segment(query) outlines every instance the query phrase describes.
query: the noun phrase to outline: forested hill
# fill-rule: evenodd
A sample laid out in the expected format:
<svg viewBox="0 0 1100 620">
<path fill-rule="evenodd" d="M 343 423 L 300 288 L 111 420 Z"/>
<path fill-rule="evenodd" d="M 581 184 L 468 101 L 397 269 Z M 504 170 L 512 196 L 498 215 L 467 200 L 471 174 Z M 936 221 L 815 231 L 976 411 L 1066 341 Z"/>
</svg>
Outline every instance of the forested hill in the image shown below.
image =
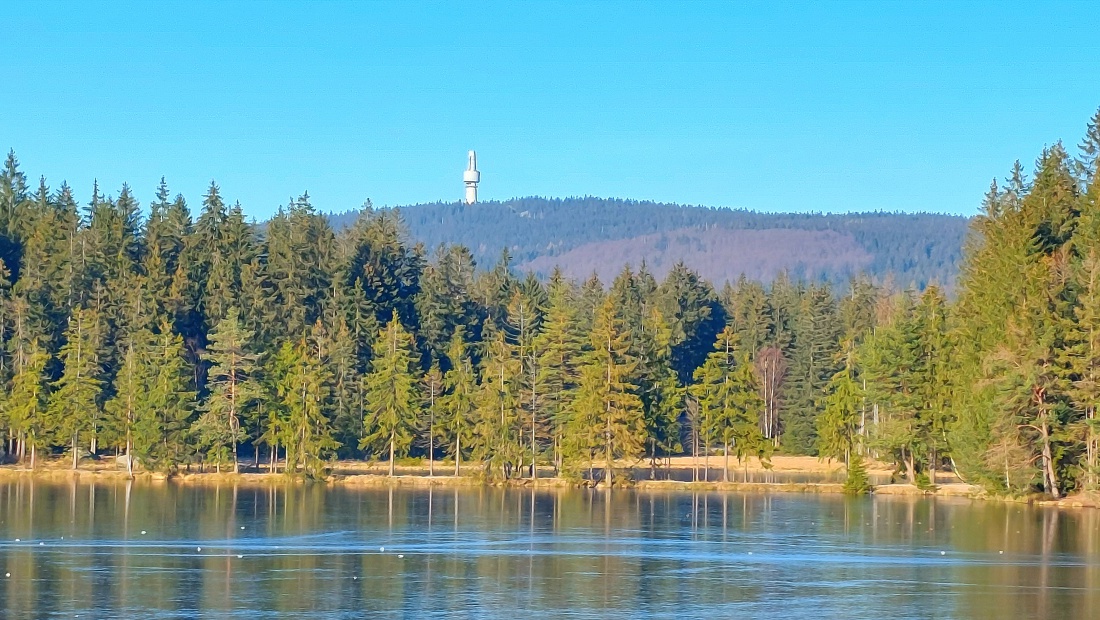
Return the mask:
<svg viewBox="0 0 1100 620">
<path fill-rule="evenodd" d="M 751 279 L 770 281 L 778 272 L 788 269 L 793 277 L 841 283 L 854 274 L 866 273 L 881 281 L 890 276 L 896 285 L 922 287 L 933 282 L 950 287 L 954 284 L 969 219 L 963 217 L 934 214 L 858 213 L 836 215 L 772 213 L 593 197 L 554 199 L 531 197 L 466 205 L 462 203 L 435 203 L 398 207 L 414 239 L 431 248 L 448 242 L 469 246 L 480 266 L 490 267 L 507 246 L 516 268 L 546 276 L 557 264 L 570 276 L 583 279 L 595 272 L 607 283 L 628 263 L 636 267 L 643 261 L 660 278 L 680 259 L 712 282 L 734 281 L 743 273 Z M 331 216 L 337 228 L 352 222 L 356 212 Z"/>
</svg>

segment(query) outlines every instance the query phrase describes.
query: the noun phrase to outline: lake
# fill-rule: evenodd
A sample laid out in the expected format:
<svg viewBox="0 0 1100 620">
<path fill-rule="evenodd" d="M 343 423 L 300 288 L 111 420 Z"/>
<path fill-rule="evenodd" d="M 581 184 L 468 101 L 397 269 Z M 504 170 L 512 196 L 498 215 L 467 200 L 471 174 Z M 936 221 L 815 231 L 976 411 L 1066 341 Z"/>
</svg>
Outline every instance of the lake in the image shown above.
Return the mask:
<svg viewBox="0 0 1100 620">
<path fill-rule="evenodd" d="M 1100 618 L 1100 511 L 1059 509 L 967 500 L 786 494 L 758 495 L 703 493 L 476 488 L 356 489 L 320 485 L 194 486 L 149 482 L 49 482 L 12 479 L 0 481 L 0 608 L 5 618 L 175 618 L 180 617 L 239 618 L 514 618 L 517 613 L 543 618 Z"/>
</svg>

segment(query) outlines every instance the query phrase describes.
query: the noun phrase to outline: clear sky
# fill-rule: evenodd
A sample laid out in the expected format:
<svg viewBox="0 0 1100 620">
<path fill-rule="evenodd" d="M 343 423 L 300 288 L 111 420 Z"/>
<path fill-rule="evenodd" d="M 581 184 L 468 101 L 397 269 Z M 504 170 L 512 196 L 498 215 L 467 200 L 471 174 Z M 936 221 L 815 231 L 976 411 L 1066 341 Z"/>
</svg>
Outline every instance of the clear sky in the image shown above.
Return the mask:
<svg viewBox="0 0 1100 620">
<path fill-rule="evenodd" d="M 111 194 L 126 180 L 146 203 L 161 175 L 196 208 L 211 178 L 258 219 L 307 189 L 318 209 L 338 211 L 357 207 L 368 197 L 378 206 L 460 198 L 467 149 L 478 150 L 483 200 L 532 195 L 596 195 L 778 211 L 920 210 L 973 214 L 992 176 L 1003 177 L 1017 157 L 1030 166 L 1045 144 L 1061 139 L 1074 150 L 1100 100 L 1100 14 L 1095 3 L 831 2 L 805 3 L 605 2 L 289 3 L 6 3 L 0 25 L 0 148 L 13 148 L 32 179 L 44 174 L 53 187 L 66 179 L 86 201 L 94 178 Z"/>
</svg>

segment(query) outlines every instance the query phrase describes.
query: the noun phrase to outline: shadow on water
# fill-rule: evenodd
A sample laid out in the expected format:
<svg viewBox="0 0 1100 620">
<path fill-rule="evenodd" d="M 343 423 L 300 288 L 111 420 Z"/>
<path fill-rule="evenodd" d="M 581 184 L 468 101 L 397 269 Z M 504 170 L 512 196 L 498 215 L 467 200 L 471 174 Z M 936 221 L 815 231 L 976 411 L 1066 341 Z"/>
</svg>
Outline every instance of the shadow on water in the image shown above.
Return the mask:
<svg viewBox="0 0 1100 620">
<path fill-rule="evenodd" d="M 893 618 L 904 617 L 1002 618 L 1100 617 L 1100 513 L 964 500 L 908 498 L 532 489 L 350 489 L 298 484 L 252 487 L 127 483 L 45 483 L 23 480 L 0 483 L 0 574 L 0 594 L 7 617 L 177 617 L 181 614 L 250 618 L 272 612 L 288 618 L 417 616 L 503 618 L 518 609 L 572 617 L 701 617 L 705 616 Z"/>
</svg>

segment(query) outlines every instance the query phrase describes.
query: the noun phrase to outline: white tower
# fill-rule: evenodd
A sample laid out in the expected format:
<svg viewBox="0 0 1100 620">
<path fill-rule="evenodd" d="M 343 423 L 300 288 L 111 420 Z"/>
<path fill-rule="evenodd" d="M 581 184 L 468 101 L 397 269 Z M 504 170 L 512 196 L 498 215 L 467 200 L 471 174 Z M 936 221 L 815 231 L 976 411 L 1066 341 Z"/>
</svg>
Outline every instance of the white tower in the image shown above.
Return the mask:
<svg viewBox="0 0 1100 620">
<path fill-rule="evenodd" d="M 480 180 L 480 173 L 477 169 L 476 164 L 476 154 L 472 149 L 468 154 L 468 166 L 463 175 L 463 179 L 465 186 L 465 197 L 464 202 L 467 204 L 473 204 L 477 202 L 477 187 Z"/>
</svg>

